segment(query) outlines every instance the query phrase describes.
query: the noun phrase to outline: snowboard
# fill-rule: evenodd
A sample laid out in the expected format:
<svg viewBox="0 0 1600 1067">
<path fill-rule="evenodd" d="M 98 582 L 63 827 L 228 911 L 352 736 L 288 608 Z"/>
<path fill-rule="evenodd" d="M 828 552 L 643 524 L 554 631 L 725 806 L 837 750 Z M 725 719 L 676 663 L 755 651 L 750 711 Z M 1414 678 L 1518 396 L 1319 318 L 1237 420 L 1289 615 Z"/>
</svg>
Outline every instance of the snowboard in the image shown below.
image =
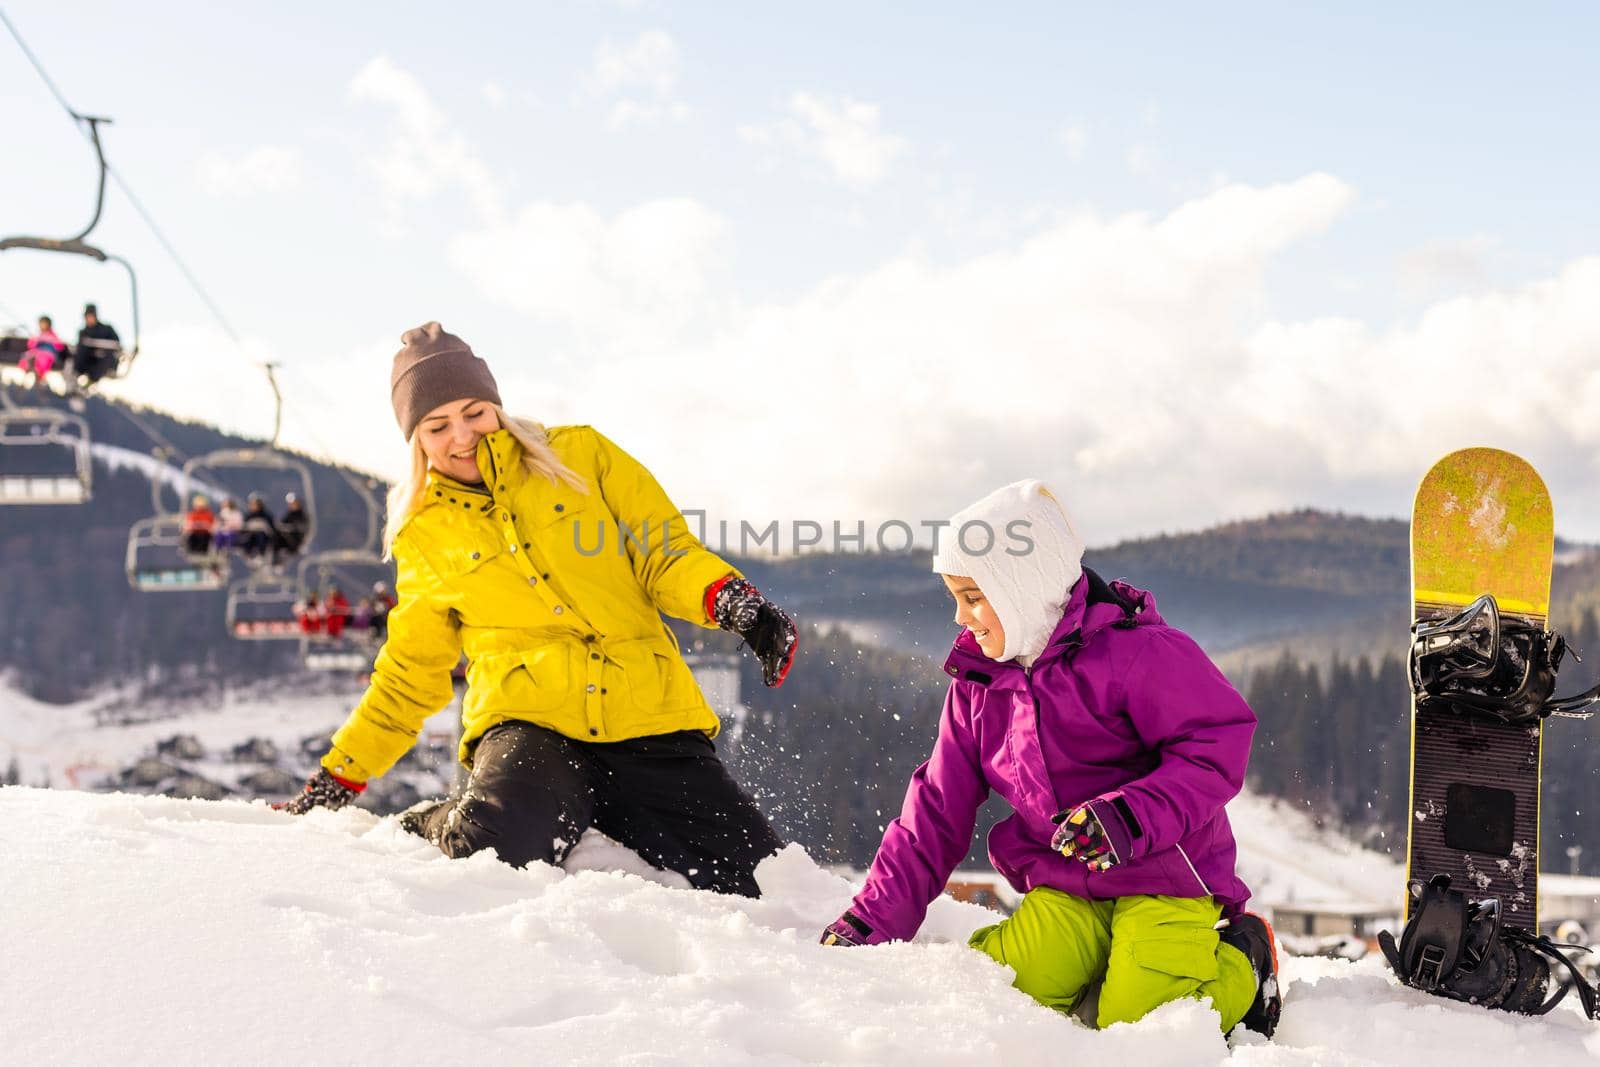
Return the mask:
<svg viewBox="0 0 1600 1067">
<path fill-rule="evenodd" d="M 1543 722 L 1506 723 L 1419 698 L 1414 690 L 1408 845 L 1408 883 L 1447 873 L 1453 885 L 1475 899 L 1498 898 L 1504 923 L 1532 931 L 1538 930 L 1539 797 Z M 1456 616 L 1486 593 L 1494 598 L 1502 626 L 1525 625 L 1542 632 L 1546 624 L 1554 546 L 1552 507 L 1546 487 L 1534 468 L 1515 454 L 1489 448 L 1470 448 L 1446 455 L 1429 470 L 1416 492 L 1411 529 L 1413 623 L 1434 623 Z M 1407 893 L 1407 912 L 1416 901 Z"/>
</svg>

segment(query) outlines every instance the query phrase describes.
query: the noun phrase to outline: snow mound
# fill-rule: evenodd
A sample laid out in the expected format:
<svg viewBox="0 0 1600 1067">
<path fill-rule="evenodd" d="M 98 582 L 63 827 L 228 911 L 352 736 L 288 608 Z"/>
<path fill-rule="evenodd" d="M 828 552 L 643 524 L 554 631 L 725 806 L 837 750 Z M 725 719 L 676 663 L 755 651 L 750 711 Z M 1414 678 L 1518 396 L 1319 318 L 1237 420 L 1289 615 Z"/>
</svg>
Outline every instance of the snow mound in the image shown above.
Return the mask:
<svg viewBox="0 0 1600 1067">
<path fill-rule="evenodd" d="M 1122 1063 L 1146 1065 L 1437 1063 L 1502 1067 L 1508 1054 L 1547 1067 L 1600 1061 L 1600 1030 L 1565 1006 L 1548 1020 L 1521 1020 L 1398 988 L 1380 963 L 1284 958 L 1288 1000 L 1278 1040 L 1269 1045 L 1250 1033 L 1225 1044 L 1208 1003 L 1169 1004 L 1139 1024 L 1096 1032 L 1011 990 L 1010 973 L 960 943 L 991 914 L 947 899 L 938 902 L 918 943 L 834 950 L 816 945 L 819 929 L 844 907 L 854 888 L 791 846 L 759 869 L 765 898 L 753 901 L 687 890 L 601 837 L 587 838 L 566 869 L 506 867 L 490 855 L 451 861 L 389 820 L 352 810 L 291 818 L 263 805 L 16 788 L 0 788 L 0 946 L 0 1030 L 5 1062 L 39 1064 L 540 1062 L 582 1064 L 941 1064 Z"/>
</svg>

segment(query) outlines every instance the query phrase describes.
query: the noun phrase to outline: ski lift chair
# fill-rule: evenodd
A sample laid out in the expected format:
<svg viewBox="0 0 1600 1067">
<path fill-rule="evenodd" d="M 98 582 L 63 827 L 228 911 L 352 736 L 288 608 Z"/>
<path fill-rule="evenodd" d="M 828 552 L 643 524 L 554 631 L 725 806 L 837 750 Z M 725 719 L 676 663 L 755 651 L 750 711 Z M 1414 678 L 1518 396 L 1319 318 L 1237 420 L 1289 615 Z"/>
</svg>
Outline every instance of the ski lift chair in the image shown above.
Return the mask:
<svg viewBox="0 0 1600 1067">
<path fill-rule="evenodd" d="M 309 670 L 355 674 L 364 674 L 372 670 L 377 649 L 364 635 L 354 638 L 346 636 L 333 640 L 322 635 L 316 638 L 302 637 L 302 659 L 305 667 Z"/>
<path fill-rule="evenodd" d="M 317 513 L 311 472 L 307 465 L 271 447 L 250 449 L 222 449 L 188 460 L 181 469 L 183 486 L 220 484 L 215 472 L 226 470 L 255 470 L 278 480 L 280 484 L 293 484 L 293 491 L 302 503 L 309 520 L 299 552 L 303 555 L 315 539 Z M 234 498 L 243 502 L 248 493 L 235 493 Z M 209 472 L 213 477 L 202 477 L 202 472 Z"/>
<path fill-rule="evenodd" d="M 158 515 L 135 522 L 130 531 L 125 564 L 130 585 L 136 590 L 147 592 L 188 592 L 221 590 L 227 582 L 228 572 L 226 558 L 218 556 L 194 556 L 188 552 L 182 516 Z"/>
<path fill-rule="evenodd" d="M 300 589 L 316 589 L 321 596 L 331 584 L 362 597 L 375 581 L 383 581 L 392 589 L 394 585 L 393 567 L 374 552 L 365 550 L 333 550 L 315 554 L 303 560 L 298 571 Z M 347 627 L 339 637 L 332 637 L 325 632 L 302 635 L 302 659 L 307 669 L 361 674 L 370 671 L 379 645 L 365 629 L 358 631 Z"/>
<path fill-rule="evenodd" d="M 258 572 L 229 587 L 225 613 L 225 622 L 229 635 L 237 639 L 250 641 L 295 640 L 302 637 L 294 608 L 299 598 L 299 591 L 294 582 L 284 577 Z"/>
<path fill-rule="evenodd" d="M 114 353 L 117 363 L 100 378 L 121 378 L 126 376 L 139 351 L 139 309 L 137 279 L 131 264 L 120 256 L 109 254 L 86 240 L 101 219 L 108 168 L 99 136 L 99 125 L 111 121 L 105 118 L 73 114 L 77 120 L 87 124 L 99 167 L 99 179 L 95 211 L 90 221 L 82 231 L 68 238 L 46 238 L 31 236 L 17 236 L 0 239 L 0 252 L 17 249 L 85 256 L 98 262 L 113 262 L 122 266 L 128 275 L 131 297 L 132 323 L 132 345 L 126 348 L 106 342 L 89 343 L 102 349 L 104 354 Z M 70 381 L 71 375 L 63 370 L 63 378 Z"/>
<path fill-rule="evenodd" d="M 0 505 L 43 504 L 81 504 L 91 499 L 92 465 L 89 447 L 90 432 L 86 420 L 77 415 L 42 407 L 15 407 L 7 391 L 0 390 L 4 405 L 0 413 Z"/>
</svg>

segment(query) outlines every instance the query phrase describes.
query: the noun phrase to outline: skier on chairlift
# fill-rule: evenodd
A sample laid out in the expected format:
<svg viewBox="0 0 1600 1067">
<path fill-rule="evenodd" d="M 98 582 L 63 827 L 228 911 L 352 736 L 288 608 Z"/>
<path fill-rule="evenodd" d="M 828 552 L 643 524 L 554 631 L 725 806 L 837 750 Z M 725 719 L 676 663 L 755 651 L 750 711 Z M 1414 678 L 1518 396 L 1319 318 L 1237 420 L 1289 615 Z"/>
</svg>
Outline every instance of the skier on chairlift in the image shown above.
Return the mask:
<svg viewBox="0 0 1600 1067">
<path fill-rule="evenodd" d="M 192 499 L 191 508 L 184 518 L 182 530 L 185 542 L 185 552 L 191 556 L 208 556 L 211 552 L 216 520 L 205 495 L 197 494 Z"/>
<path fill-rule="evenodd" d="M 299 554 L 305 543 L 309 529 L 310 518 L 297 494 L 290 492 L 285 496 L 286 510 L 277 521 L 277 540 L 274 553 L 274 562 L 281 562 L 282 558 Z"/>
<path fill-rule="evenodd" d="M 218 512 L 216 533 L 214 537 L 214 546 L 220 553 L 238 548 L 244 526 L 244 516 L 234 497 L 225 497 Z"/>
<path fill-rule="evenodd" d="M 305 592 L 304 597 L 291 607 L 302 634 L 309 636 L 322 633 L 324 625 L 323 607 L 319 603 L 316 590 L 308 588 Z"/>
<path fill-rule="evenodd" d="M 92 385 L 113 371 L 117 365 L 121 348 L 120 336 L 113 327 L 99 320 L 96 307 L 91 303 L 84 307 L 84 325 L 80 330 L 74 357 L 73 376 L 81 380 L 83 385 Z"/>
<path fill-rule="evenodd" d="M 351 615 L 351 607 L 348 600 L 336 584 L 328 588 L 323 600 L 323 607 L 326 633 L 330 639 L 341 638 Z"/>
<path fill-rule="evenodd" d="M 65 355 L 66 347 L 54 330 L 52 320 L 47 316 L 41 316 L 38 320 L 38 333 L 29 339 L 28 347 L 19 361 L 19 369 L 34 376 L 29 388 L 37 388 L 43 383 L 45 376 Z"/>
<path fill-rule="evenodd" d="M 387 638 L 387 625 L 389 612 L 396 606 L 397 600 L 384 581 L 378 581 L 373 584 L 372 606 L 368 626 L 371 637 L 380 642 Z"/>
<path fill-rule="evenodd" d="M 253 566 L 264 562 L 268 554 L 278 542 L 279 536 L 277 527 L 258 493 L 251 493 L 247 499 L 247 509 L 244 516 L 240 546 L 246 562 Z"/>
</svg>

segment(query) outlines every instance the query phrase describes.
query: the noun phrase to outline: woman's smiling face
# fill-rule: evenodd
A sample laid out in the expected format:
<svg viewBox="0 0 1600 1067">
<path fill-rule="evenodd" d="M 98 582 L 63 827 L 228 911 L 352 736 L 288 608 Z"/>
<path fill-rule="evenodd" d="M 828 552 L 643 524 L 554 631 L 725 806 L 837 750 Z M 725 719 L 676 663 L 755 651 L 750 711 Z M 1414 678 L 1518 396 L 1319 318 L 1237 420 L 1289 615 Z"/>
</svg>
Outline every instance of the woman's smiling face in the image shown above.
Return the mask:
<svg viewBox="0 0 1600 1067">
<path fill-rule="evenodd" d="M 432 410 L 419 422 L 417 431 L 423 452 L 432 468 L 445 476 L 467 484 L 475 484 L 483 481 L 476 463 L 477 444 L 484 436 L 501 428 L 493 406 L 486 400 L 466 399 L 446 403 Z"/>
</svg>

